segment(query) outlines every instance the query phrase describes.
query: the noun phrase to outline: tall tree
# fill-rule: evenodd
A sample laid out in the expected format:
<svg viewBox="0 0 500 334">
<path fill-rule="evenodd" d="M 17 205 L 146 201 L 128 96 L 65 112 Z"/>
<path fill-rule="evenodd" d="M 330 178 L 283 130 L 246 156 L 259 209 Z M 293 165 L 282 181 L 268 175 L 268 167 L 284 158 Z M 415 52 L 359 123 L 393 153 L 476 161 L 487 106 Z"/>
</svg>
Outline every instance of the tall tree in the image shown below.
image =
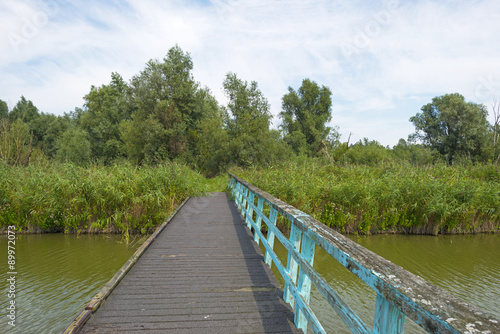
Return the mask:
<svg viewBox="0 0 500 334">
<path fill-rule="evenodd" d="M 33 135 L 30 136 L 29 126 L 18 117 L 16 120 L 10 123 L 7 119 L 0 119 L 0 160 L 13 165 L 28 165 L 31 157 L 33 147 L 32 145 Z"/>
<path fill-rule="evenodd" d="M 410 118 L 417 131 L 409 137 L 420 139 L 424 144 L 429 146 L 445 156 L 450 164 L 458 156 L 470 157 L 474 159 L 479 159 L 483 155 L 485 147 L 488 145 L 488 140 L 490 129 L 490 125 L 487 120 L 487 110 L 483 105 L 470 102 L 466 102 L 464 97 L 457 93 L 453 93 L 433 98 L 431 103 L 425 105 L 420 109 L 423 111 Z"/>
<path fill-rule="evenodd" d="M 137 158 L 142 157 L 148 160 L 162 160 L 166 158 L 172 159 L 180 156 L 186 152 L 188 139 L 188 129 L 193 128 L 201 118 L 200 109 L 196 107 L 197 100 L 196 95 L 199 86 L 194 80 L 192 73 L 193 64 L 189 53 L 184 53 L 178 45 L 169 50 L 162 62 L 153 59 L 147 63 L 145 70 L 131 80 L 130 96 L 133 107 L 132 121 L 122 127 L 122 137 L 125 141 L 130 140 L 126 145 L 128 154 Z M 144 131 L 136 135 L 136 129 L 147 122 L 151 131 Z M 136 151 L 144 147 L 142 152 Z"/>
<path fill-rule="evenodd" d="M 83 112 L 79 116 L 79 123 L 82 128 L 87 133 L 91 147 L 92 157 L 106 161 L 120 156 L 123 151 L 123 143 L 120 138 L 120 122 L 130 119 L 130 109 L 127 103 L 127 91 L 128 87 L 122 77 L 117 73 L 112 73 L 111 78 L 111 82 L 107 85 L 103 85 L 99 87 L 92 86 L 90 92 L 84 97 L 85 103 Z"/>
<path fill-rule="evenodd" d="M 34 129 L 34 133 L 38 133 L 37 142 L 37 147 L 46 155 L 55 159 L 57 150 L 57 141 L 69 127 L 71 123 L 71 120 L 68 115 L 61 116 L 57 116 L 50 114 L 41 113 L 40 117 L 31 123 L 32 128 Z"/>
<path fill-rule="evenodd" d="M 225 171 L 229 161 L 228 146 L 229 137 L 225 126 L 227 123 L 227 114 L 224 108 L 220 107 L 216 99 L 211 94 L 208 88 L 198 90 L 196 97 L 196 112 L 202 116 L 196 126 L 188 129 L 188 144 L 189 148 L 186 153 L 185 158 L 190 164 L 208 176 L 214 176 Z"/>
<path fill-rule="evenodd" d="M 91 159 L 91 145 L 87 138 L 87 133 L 83 129 L 75 127 L 71 127 L 67 129 L 57 141 L 58 150 L 57 151 L 57 157 L 60 162 L 74 163 L 78 165 L 85 165 L 89 163 Z"/>
<path fill-rule="evenodd" d="M 282 127 L 285 136 L 285 140 L 293 149 L 297 153 L 305 153 L 309 155 L 316 155 L 322 148 L 332 128 L 325 125 L 331 120 L 331 108 L 332 104 L 331 97 L 332 94 L 329 88 L 325 86 L 320 87 L 317 83 L 308 79 L 304 79 L 300 88 L 296 91 L 289 87 L 289 93 L 284 95 L 282 99 L 282 112 L 279 114 L 282 119 Z"/>
<path fill-rule="evenodd" d="M 22 95 L 20 99 L 16 104 L 13 109 L 9 113 L 9 121 L 12 123 L 17 120 L 20 120 L 28 125 L 29 132 L 33 134 L 32 145 L 39 146 L 42 139 L 45 128 L 41 127 L 39 123 L 39 119 L 41 115 L 38 108 L 34 105 L 32 101 L 28 100 Z"/>
<path fill-rule="evenodd" d="M 272 135 L 269 129 L 271 117 L 270 110 L 270 106 L 267 99 L 263 95 L 255 81 L 249 83 L 240 79 L 233 73 L 228 73 L 223 83 L 224 90 L 228 100 L 227 109 L 229 113 L 227 127 L 230 138 L 230 149 L 233 162 L 239 165 L 249 165 L 255 163 L 261 163 L 267 161 L 270 154 L 266 152 L 269 144 L 273 139 Z"/>
<path fill-rule="evenodd" d="M 9 115 L 9 120 L 12 122 L 20 118 L 23 122 L 28 123 L 30 122 L 39 116 L 39 112 L 38 108 L 34 105 L 32 101 L 28 100 L 22 95 L 21 98 L 10 112 Z"/>
<path fill-rule="evenodd" d="M 6 102 L 2 100 L 0 100 L 0 119 L 7 119 L 9 111 L 8 106 Z"/>
<path fill-rule="evenodd" d="M 494 123 L 493 126 L 493 158 L 497 166 L 500 161 L 500 102 L 497 103 L 494 103 L 492 108 L 493 110 Z"/>
</svg>

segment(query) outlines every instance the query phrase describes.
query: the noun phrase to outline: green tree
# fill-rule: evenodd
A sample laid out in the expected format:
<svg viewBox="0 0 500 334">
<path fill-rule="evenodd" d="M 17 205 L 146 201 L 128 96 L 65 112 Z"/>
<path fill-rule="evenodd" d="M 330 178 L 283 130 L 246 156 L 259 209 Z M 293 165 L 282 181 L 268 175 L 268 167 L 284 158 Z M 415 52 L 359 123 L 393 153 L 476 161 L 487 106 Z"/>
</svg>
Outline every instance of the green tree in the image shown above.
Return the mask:
<svg viewBox="0 0 500 334">
<path fill-rule="evenodd" d="M 2 100 L 0 100 L 0 120 L 3 119 L 7 119 L 8 117 L 9 111 L 8 106 L 6 102 Z"/>
<path fill-rule="evenodd" d="M 493 141 L 492 139 L 493 145 L 492 149 L 493 151 L 493 161 L 497 164 L 497 166 L 500 161 L 500 102 L 493 104 L 493 115 L 494 119 L 493 128 Z"/>
<path fill-rule="evenodd" d="M 88 134 L 82 129 L 77 127 L 72 127 L 65 131 L 62 135 L 57 142 L 57 159 L 61 162 L 69 163 L 73 163 L 79 165 L 85 165 L 89 163 L 91 159 L 91 146 L 89 141 L 87 138 Z"/>
<path fill-rule="evenodd" d="M 228 152 L 229 135 L 224 127 L 227 121 L 227 114 L 221 109 L 215 109 L 211 117 L 207 117 L 203 118 L 196 132 L 196 149 L 195 164 L 206 176 L 215 176 L 226 170 L 230 160 Z"/>
<path fill-rule="evenodd" d="M 150 60 L 143 71 L 138 75 L 132 78 L 130 86 L 130 101 L 132 105 L 132 121 L 122 126 L 122 137 L 125 142 L 128 154 L 137 158 L 142 157 L 148 160 L 155 161 L 159 159 L 174 159 L 186 153 L 188 146 L 188 131 L 196 127 L 201 118 L 203 110 L 197 107 L 197 99 L 198 85 L 194 80 L 192 73 L 193 64 L 189 53 L 184 53 L 178 45 L 169 50 L 162 62 L 155 60 Z M 148 123 L 150 127 L 138 138 L 133 136 L 137 128 L 143 128 L 142 123 Z M 142 152 L 137 152 L 142 148 Z"/>
<path fill-rule="evenodd" d="M 317 83 L 308 79 L 304 79 L 301 86 L 298 91 L 294 91 L 291 87 L 288 88 L 289 93 L 284 95 L 282 99 L 282 112 L 279 114 L 282 119 L 282 128 L 284 132 L 285 140 L 292 148 L 297 153 L 305 153 L 309 155 L 317 155 L 320 150 L 325 146 L 325 142 L 331 130 L 332 129 L 325 124 L 331 120 L 331 92 L 329 88 L 324 86 L 320 87 Z"/>
<path fill-rule="evenodd" d="M 208 176 L 214 176 L 226 171 L 229 162 L 228 145 L 229 138 L 226 127 L 228 119 L 227 114 L 223 108 L 219 106 L 218 102 L 211 94 L 208 88 L 197 90 L 196 97 L 196 111 L 201 117 L 193 127 L 188 128 L 188 149 L 183 157 L 190 165 L 199 170 Z"/>
<path fill-rule="evenodd" d="M 240 79 L 233 73 L 228 73 L 223 83 L 224 90 L 228 100 L 227 109 L 229 113 L 227 124 L 228 133 L 230 140 L 229 148 L 233 163 L 242 166 L 247 166 L 253 164 L 261 164 L 270 160 L 271 155 L 268 151 L 268 147 L 273 143 L 274 138 L 269 129 L 271 117 L 270 110 L 270 106 L 267 99 L 263 95 L 255 81 L 249 83 Z"/>
<path fill-rule="evenodd" d="M 487 120 L 487 109 L 482 105 L 470 102 L 466 102 L 464 97 L 457 93 L 453 93 L 433 98 L 432 103 L 426 104 L 421 109 L 422 111 L 409 119 L 414 125 L 417 131 L 410 137 L 419 139 L 425 144 L 436 150 L 446 158 L 451 165 L 455 157 L 460 156 L 476 159 L 484 158 L 484 151 L 488 143 L 488 139 L 490 130 L 490 126 Z"/>
<path fill-rule="evenodd" d="M 127 91 L 128 87 L 122 77 L 117 73 L 112 73 L 112 79 L 110 84 L 99 87 L 92 86 L 90 92 L 84 97 L 85 103 L 83 111 L 79 116 L 79 125 L 88 133 L 93 158 L 109 161 L 121 155 L 123 151 L 123 143 L 120 137 L 120 122 L 128 120 L 131 116 L 131 112 L 127 102 Z"/>
<path fill-rule="evenodd" d="M 34 105 L 32 101 L 28 100 L 22 95 L 20 99 L 16 104 L 13 109 L 9 113 L 9 120 L 11 124 L 15 121 L 19 119 L 28 125 L 29 130 L 33 135 L 33 140 L 32 142 L 33 146 L 40 146 L 43 139 L 43 135 L 46 128 L 43 124 L 45 120 L 40 120 L 43 114 L 39 112 L 38 108 Z"/>
<path fill-rule="evenodd" d="M 6 119 L 0 119 L 0 160 L 12 165 L 28 165 L 32 151 L 32 142 L 28 125 L 19 118 L 11 123 Z"/>
<path fill-rule="evenodd" d="M 415 144 L 407 141 L 401 138 L 398 143 L 398 144 L 393 147 L 392 152 L 395 157 L 396 158 L 402 161 L 407 161 L 415 165 L 426 165 L 434 163 L 439 157 L 435 155 L 430 147 L 419 144 Z"/>
<path fill-rule="evenodd" d="M 69 116 L 59 116 L 41 112 L 39 116 L 33 119 L 29 124 L 30 131 L 34 133 L 33 144 L 34 146 L 39 149 L 46 155 L 50 157 L 55 157 L 56 151 L 56 141 L 64 132 L 68 128 L 70 121 Z"/>
<path fill-rule="evenodd" d="M 60 116 L 56 116 L 51 114 L 42 114 L 42 117 L 40 117 L 40 121 L 44 120 L 43 121 L 43 126 L 45 126 L 43 133 L 43 137 L 41 141 L 38 146 L 42 151 L 46 155 L 52 158 L 55 158 L 57 153 L 57 142 L 59 139 L 72 124 L 72 120 L 70 119 L 69 115 Z"/>
<path fill-rule="evenodd" d="M 34 105 L 32 101 L 28 100 L 22 95 L 21 98 L 10 112 L 9 115 L 9 120 L 12 122 L 20 118 L 23 122 L 28 123 L 35 119 L 39 116 L 39 112 L 38 108 Z"/>
<path fill-rule="evenodd" d="M 363 140 L 359 140 L 357 143 L 353 144 L 345 154 L 346 158 L 353 163 L 371 165 L 375 165 L 384 161 L 390 160 L 390 151 L 378 142 L 373 140 L 370 141 L 368 138 L 363 138 Z"/>
</svg>

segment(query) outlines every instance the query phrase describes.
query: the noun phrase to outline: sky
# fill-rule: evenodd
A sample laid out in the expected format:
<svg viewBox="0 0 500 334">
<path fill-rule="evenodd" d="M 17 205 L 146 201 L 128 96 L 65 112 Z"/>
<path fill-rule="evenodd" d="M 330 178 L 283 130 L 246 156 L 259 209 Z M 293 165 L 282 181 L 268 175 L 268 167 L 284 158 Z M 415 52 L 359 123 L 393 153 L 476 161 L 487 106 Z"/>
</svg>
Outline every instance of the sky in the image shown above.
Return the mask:
<svg viewBox="0 0 500 334">
<path fill-rule="evenodd" d="M 306 77 L 332 90 L 332 119 L 329 126 L 338 126 L 342 141 L 354 142 L 366 137 L 387 146 L 393 146 L 416 130 L 409 119 L 434 97 L 456 92 L 462 94 L 467 101 L 484 104 L 490 113 L 489 120 L 493 123 L 492 104 L 500 99 L 500 0 L 469 1 L 391 0 L 384 1 L 296 0 L 88 0 L 0 0 L 0 97 L 12 110 L 22 94 L 43 112 L 61 115 L 83 106 L 83 98 L 92 87 L 110 83 L 112 72 L 118 72 L 127 82 L 142 71 L 150 59 L 163 59 L 171 47 L 177 45 L 190 54 L 194 65 L 193 76 L 203 86 L 207 86 L 222 105 L 228 103 L 221 86 L 228 71 L 247 81 L 255 81 L 271 105 L 274 129 L 280 126 L 281 99 L 291 86 L 296 91 Z"/>
</svg>

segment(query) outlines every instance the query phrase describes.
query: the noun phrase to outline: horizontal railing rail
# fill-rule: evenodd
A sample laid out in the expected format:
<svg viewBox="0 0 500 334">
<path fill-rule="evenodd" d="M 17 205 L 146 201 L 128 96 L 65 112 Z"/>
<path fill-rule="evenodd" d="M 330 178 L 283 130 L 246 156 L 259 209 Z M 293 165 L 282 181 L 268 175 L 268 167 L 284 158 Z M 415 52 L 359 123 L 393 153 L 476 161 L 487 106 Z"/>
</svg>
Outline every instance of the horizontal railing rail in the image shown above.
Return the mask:
<svg viewBox="0 0 500 334">
<path fill-rule="evenodd" d="M 404 333 L 405 317 L 411 319 L 429 333 L 460 333 L 465 334 L 480 333 L 487 334 L 500 333 L 500 321 L 487 313 L 460 300 L 446 291 L 435 286 L 361 246 L 353 241 L 326 226 L 307 214 L 250 184 L 229 172 L 229 186 L 239 209 L 248 227 L 254 229 L 254 239 L 257 243 L 261 242 L 265 248 L 265 261 L 270 267 L 273 262 L 285 281 L 284 292 L 284 300 L 292 305 L 295 311 L 295 324 L 306 333 L 308 325 L 316 334 L 326 332 L 309 305 L 311 286 L 313 284 L 353 333 L 395 334 Z M 315 249 L 316 245 L 322 248 L 331 256 L 374 290 L 377 294 L 373 327 L 372 331 L 313 267 Z M 276 237 L 288 251 L 287 263 L 284 265 L 273 250 Z M 291 226 L 290 237 L 286 237 L 276 226 L 278 214 L 288 220 Z M 267 226 L 267 237 L 262 232 L 262 222 Z M 264 204 L 269 205 L 269 215 L 264 214 Z"/>
</svg>

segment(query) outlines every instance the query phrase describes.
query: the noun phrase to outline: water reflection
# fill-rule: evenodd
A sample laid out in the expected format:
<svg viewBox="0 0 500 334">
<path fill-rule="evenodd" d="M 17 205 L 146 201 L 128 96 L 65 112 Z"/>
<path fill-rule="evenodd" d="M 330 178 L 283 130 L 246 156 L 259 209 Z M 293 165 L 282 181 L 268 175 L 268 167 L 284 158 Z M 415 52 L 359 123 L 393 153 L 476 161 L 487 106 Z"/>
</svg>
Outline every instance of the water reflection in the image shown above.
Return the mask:
<svg viewBox="0 0 500 334">
<path fill-rule="evenodd" d="M 17 235 L 16 246 L 16 270 L 18 274 L 16 284 L 16 306 L 17 304 L 16 325 L 14 331 L 7 323 L 7 296 L 2 293 L 0 315 L 0 332 L 17 333 L 60 333 L 79 312 L 83 309 L 86 304 L 129 258 L 140 244 L 139 240 L 129 246 L 124 243 L 119 235 L 88 235 L 40 234 L 38 235 Z M 7 257 L 3 255 L 0 259 L 0 280 L 6 283 L 7 275 Z M 7 249 L 7 236 L 0 236 L 0 249 Z"/>
<path fill-rule="evenodd" d="M 481 234 L 480 235 L 422 236 L 390 235 L 360 236 L 348 236 L 353 240 L 407 270 L 450 292 L 459 298 L 479 307 L 500 318 L 500 241 L 500 235 Z M 321 248 L 317 247 L 313 266 L 330 284 L 342 298 L 371 329 L 373 323 L 376 295 L 374 291 L 328 255 Z M 338 316 L 317 290 L 313 287 L 311 295 L 311 306 L 328 333 L 351 333 Z M 405 333 L 426 333 L 410 320 L 406 319 Z M 286 249 L 276 240 L 275 249 L 282 262 L 286 265 Z M 283 282 L 277 270 L 272 270 L 283 286 Z"/>
</svg>

